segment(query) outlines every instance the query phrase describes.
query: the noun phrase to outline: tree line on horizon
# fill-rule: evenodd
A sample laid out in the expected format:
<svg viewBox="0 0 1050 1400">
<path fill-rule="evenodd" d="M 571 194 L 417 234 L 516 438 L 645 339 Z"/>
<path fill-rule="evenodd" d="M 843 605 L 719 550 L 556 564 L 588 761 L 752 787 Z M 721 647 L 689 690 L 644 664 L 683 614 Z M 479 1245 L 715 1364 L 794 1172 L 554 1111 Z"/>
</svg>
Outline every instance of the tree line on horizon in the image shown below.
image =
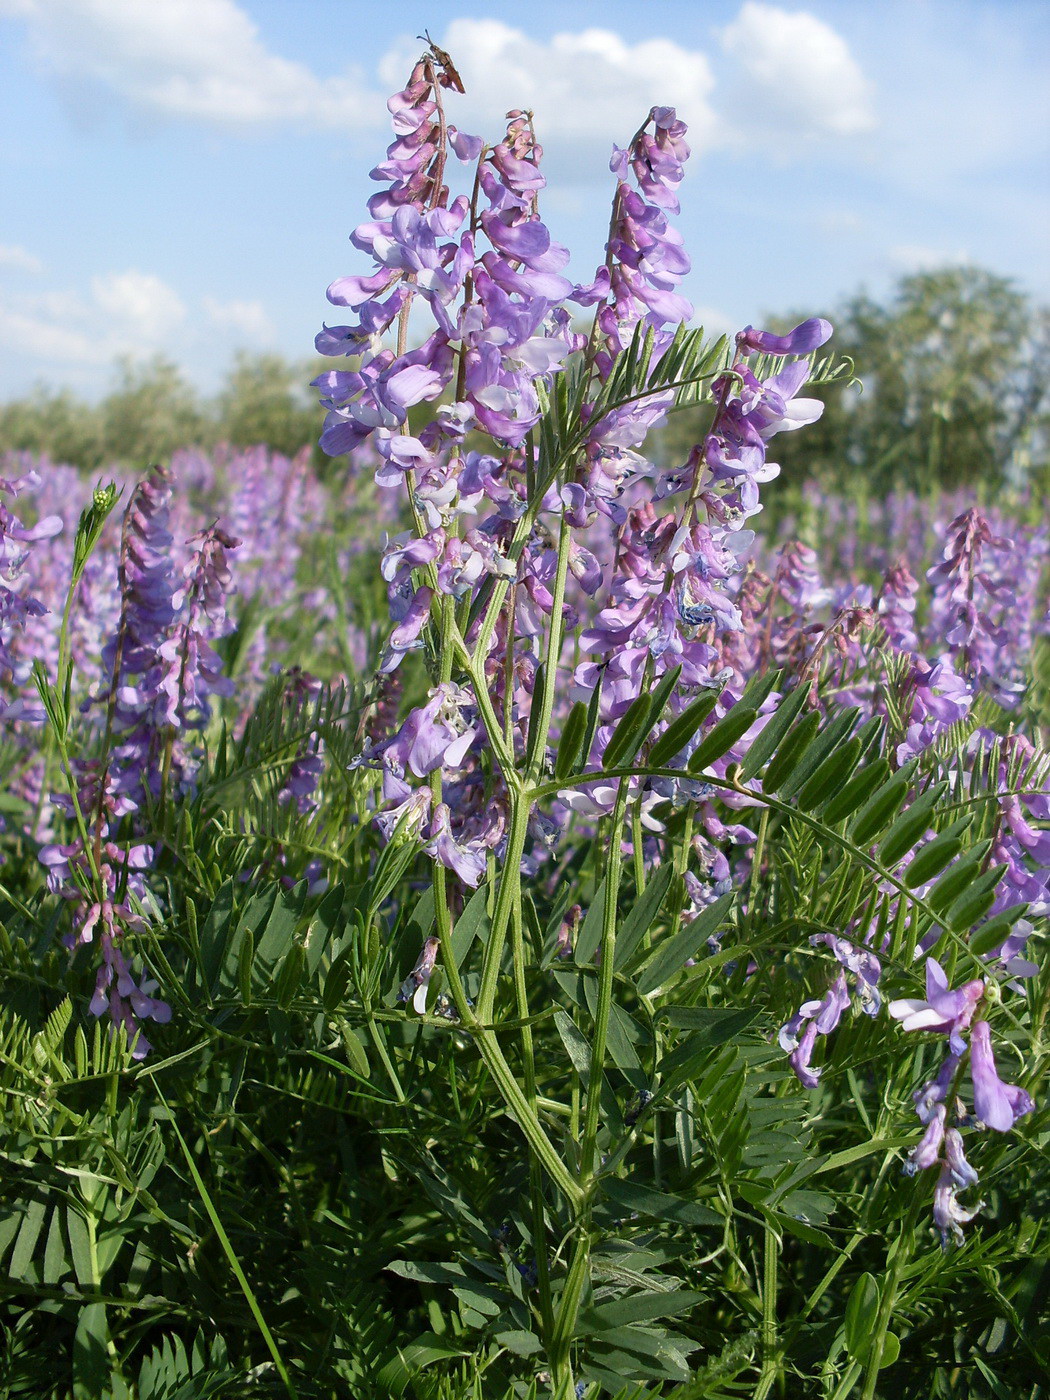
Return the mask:
<svg viewBox="0 0 1050 1400">
<path fill-rule="evenodd" d="M 862 290 L 836 308 L 822 310 L 836 327 L 832 348 L 855 362 L 856 380 L 814 389 L 825 401 L 824 415 L 804 435 L 784 434 L 777 453 L 786 482 L 816 479 L 834 489 L 852 489 L 862 473 L 865 490 L 880 492 L 897 485 L 918 489 L 969 483 L 979 492 L 1026 484 L 1038 491 L 1049 488 L 1048 429 L 1050 422 L 1050 312 L 1008 279 L 977 267 L 949 267 L 902 277 L 886 300 L 877 301 Z M 202 396 L 173 361 L 163 357 L 118 360 L 110 392 L 93 405 L 68 389 L 43 386 L 0 405 L 0 450 L 27 450 L 90 471 L 121 462 L 134 466 L 168 458 L 176 448 L 265 445 L 288 456 L 311 444 L 319 470 L 330 460 L 316 448 L 323 415 L 308 384 L 322 362 L 243 350 L 236 355 L 216 396 Z M 660 434 L 659 451 L 665 462 L 685 453 L 705 430 L 701 409 L 677 414 Z M 769 321 L 792 325 L 800 318 L 789 314 Z"/>
</svg>

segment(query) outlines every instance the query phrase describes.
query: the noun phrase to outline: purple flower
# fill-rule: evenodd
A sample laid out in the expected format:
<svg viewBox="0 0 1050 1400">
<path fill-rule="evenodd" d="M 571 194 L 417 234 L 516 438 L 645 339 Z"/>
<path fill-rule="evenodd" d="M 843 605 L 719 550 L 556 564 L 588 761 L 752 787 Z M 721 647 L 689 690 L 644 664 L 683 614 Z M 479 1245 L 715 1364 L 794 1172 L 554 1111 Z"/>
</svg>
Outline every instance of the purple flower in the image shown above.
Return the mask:
<svg viewBox="0 0 1050 1400">
<path fill-rule="evenodd" d="M 934 1193 L 933 1216 L 934 1222 L 940 1233 L 942 1246 L 946 1250 L 951 1242 L 961 1245 L 965 1242 L 961 1226 L 971 1221 L 982 1209 L 983 1201 L 970 1208 L 962 1207 L 957 1200 L 958 1187 L 950 1164 L 945 1160 Z"/>
<path fill-rule="evenodd" d="M 935 1109 L 918 1144 L 910 1151 L 903 1168 L 905 1174 L 910 1176 L 935 1164 L 939 1159 L 940 1149 L 945 1136 L 946 1109 L 944 1104 L 939 1104 Z"/>
<path fill-rule="evenodd" d="M 943 1063 L 936 1077 L 929 1081 L 913 1094 L 917 1115 L 923 1123 L 928 1123 L 936 1111 L 937 1105 L 944 1102 L 954 1080 L 961 1058 L 961 1054 L 949 1056 Z"/>
<path fill-rule="evenodd" d="M 957 1055 L 964 1051 L 965 1043 L 960 1033 L 968 1027 L 977 1005 L 984 993 L 985 985 L 982 980 L 974 980 L 953 991 L 949 989 L 944 971 L 934 959 L 928 958 L 926 964 L 926 1001 L 912 998 L 896 1000 L 890 1003 L 888 1008 L 891 1016 L 901 1021 L 904 1030 L 935 1030 L 948 1032 L 951 1051 Z"/>
<path fill-rule="evenodd" d="M 784 336 L 757 330 L 749 326 L 737 335 L 737 347 L 743 353 L 756 352 L 778 356 L 797 355 L 806 355 L 826 342 L 834 332 L 831 323 L 821 318 L 812 318 L 797 326 L 794 330 Z"/>
<path fill-rule="evenodd" d="M 963 1140 L 959 1131 L 954 1128 L 947 1130 L 944 1141 L 945 1161 L 950 1170 L 954 1185 L 961 1190 L 977 1184 L 979 1179 L 978 1174 L 965 1157 Z"/>
<path fill-rule="evenodd" d="M 413 1009 L 420 1015 L 424 1015 L 426 1011 L 427 988 L 435 966 L 438 952 L 440 948 L 440 940 L 433 936 L 426 939 L 416 964 L 399 988 L 398 1001 L 407 1001 L 411 998 Z"/>
<path fill-rule="evenodd" d="M 970 1069 L 973 1084 L 974 1110 L 977 1118 L 987 1126 L 1001 1132 L 1009 1131 L 1020 1117 L 1033 1111 L 1034 1105 L 1028 1093 L 1020 1087 L 1003 1083 L 998 1077 L 991 1045 L 989 1024 L 982 1020 L 973 1025 Z"/>
<path fill-rule="evenodd" d="M 485 872 L 487 860 L 478 842 L 460 842 L 455 839 L 451 830 L 450 811 L 446 803 L 439 803 L 435 808 L 430 831 L 430 839 L 425 848 L 428 853 L 454 872 L 469 886 L 476 888 Z"/>
<path fill-rule="evenodd" d="M 850 1004 L 850 997 L 844 973 L 839 973 L 822 1000 L 807 1001 L 780 1030 L 778 1038 L 781 1049 L 791 1052 L 788 1059 L 802 1084 L 809 1088 L 817 1087 L 821 1070 L 812 1068 L 810 1062 L 818 1034 L 825 1036 L 837 1027 L 844 1011 Z M 800 1039 L 799 1033 L 805 1023 Z"/>
<path fill-rule="evenodd" d="M 407 769 L 418 777 L 425 777 L 440 767 L 455 768 L 460 766 L 477 732 L 465 717 L 464 711 L 473 707 L 469 692 L 444 682 L 434 689 L 426 705 L 415 709 L 408 716 L 395 736 L 381 745 L 378 753 L 384 764 L 402 773 Z"/>
</svg>

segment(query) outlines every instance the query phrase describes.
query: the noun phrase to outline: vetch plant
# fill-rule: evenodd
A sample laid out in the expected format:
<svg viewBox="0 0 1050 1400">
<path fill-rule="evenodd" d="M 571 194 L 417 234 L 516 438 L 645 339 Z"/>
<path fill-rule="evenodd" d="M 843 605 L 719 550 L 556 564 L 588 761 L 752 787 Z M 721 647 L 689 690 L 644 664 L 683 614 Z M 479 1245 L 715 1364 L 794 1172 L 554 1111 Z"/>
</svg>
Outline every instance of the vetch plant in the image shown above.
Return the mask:
<svg viewBox="0 0 1050 1400">
<path fill-rule="evenodd" d="M 977 589 L 1008 605 L 1011 594 L 979 566 L 983 546 L 1002 548 L 974 510 L 956 520 L 935 581 L 934 610 L 947 650 L 932 663 L 920 655 L 913 625 L 915 582 L 903 564 L 888 574 L 877 604 L 871 590 L 840 599 L 829 623 L 807 621 L 827 597 L 805 579 L 813 552 L 785 553 L 763 600 L 746 586 L 761 486 L 777 477 L 771 439 L 815 420 L 823 406 L 803 392 L 808 381 L 849 371 L 811 362 L 832 328 L 816 317 L 784 335 L 747 328 L 731 343 L 706 344 L 678 287 L 690 264 L 673 221 L 689 147 L 674 110 L 655 107 L 611 165 L 616 180 L 605 265 L 582 287 L 563 276 L 569 255 L 543 222 L 541 156 L 531 113 L 511 111 L 505 136 L 491 146 L 449 124 L 444 93 L 458 85 L 446 56 L 431 47 L 390 104 L 396 139 L 372 176 L 384 186 L 350 241 L 374 260 L 373 272 L 336 279 L 328 297 L 356 318 L 320 333 L 317 350 L 355 361 L 321 376 L 329 453 L 375 448 L 380 486 L 403 486 L 410 525 L 384 552 L 392 624 L 380 676 L 420 654 L 430 682 L 429 696 L 353 759 L 356 772 L 380 774 L 375 823 L 386 838 L 431 860 L 433 928 L 398 996 L 426 1019 L 439 969 L 461 1033 L 480 1056 L 528 1150 L 535 1335 L 557 1397 L 572 1395 L 580 1372 L 602 1384 L 613 1371 L 590 1316 L 602 1200 L 638 1175 L 641 1130 L 665 1108 L 703 1117 L 702 1093 L 684 1072 L 686 1044 L 664 1050 L 660 1016 L 691 1018 L 663 992 L 719 956 L 728 927 L 747 940 L 731 978 L 759 1010 L 762 986 L 777 978 L 784 934 L 809 928 L 840 964 L 825 995 L 804 1003 L 779 1036 L 803 1085 L 817 1089 L 816 1040 L 833 1034 L 855 998 L 871 1018 L 921 954 L 947 949 L 952 966 L 983 974 L 950 993 L 940 963 L 928 956 L 927 1001 L 891 1000 L 906 1029 L 950 1029 L 949 1068 L 915 1094 L 926 1133 L 904 1162 L 908 1172 L 944 1160 L 932 1214 L 947 1244 L 978 1211 L 955 1200 L 978 1179 L 947 1116 L 973 1015 L 971 1059 L 975 1121 L 1005 1132 L 1033 1106 L 1028 1092 L 995 1079 L 988 1016 L 997 1004 L 986 956 L 1013 937 L 1031 906 L 999 892 L 1011 863 L 986 864 L 994 841 L 975 838 L 996 803 L 1024 827 L 1018 804 L 1043 805 L 1046 765 L 983 791 L 936 741 L 969 713 L 983 668 L 976 637 L 1003 638 L 975 600 Z M 574 864 L 574 846 L 595 858 L 588 913 L 574 940 L 574 974 L 560 973 L 543 948 L 532 889 Z M 671 411 L 705 403 L 710 424 L 683 464 L 668 466 L 645 455 L 646 442 Z M 774 1305 L 779 1229 L 767 1208 L 760 1394 L 768 1395 L 782 1369 Z M 773 841 L 801 841 L 824 893 L 766 904 L 781 877 Z M 559 1105 L 543 1084 L 534 1027 L 552 1014 L 575 1079 L 569 1100 Z M 459 908 L 484 898 L 488 926 L 477 972 L 465 972 Z M 885 1307 L 856 1363 L 869 1397 L 889 1345 Z M 645 1332 L 671 1376 L 693 1348 L 682 1334 Z M 410 347 L 409 314 L 424 303 L 434 329 Z M 662 1315 L 654 1295 L 633 1294 L 637 1322 Z M 614 1105 L 623 1078 L 643 1097 L 629 1115 Z M 456 163 L 467 166 L 463 193 L 451 194 Z M 571 951 L 559 914 L 556 957 Z M 973 741 L 1005 752 L 987 729 Z M 977 945 L 968 936 L 995 910 Z M 696 1146 L 681 1157 L 687 1183 Z M 1018 852 L 1020 882 L 1034 874 Z"/>
<path fill-rule="evenodd" d="M 1033 495 L 840 496 L 777 477 L 822 411 L 816 389 L 853 373 L 824 354 L 832 329 L 822 318 L 712 341 L 691 325 L 677 199 L 690 162 L 687 129 L 671 108 L 654 107 L 611 156 L 609 235 L 599 267 L 578 285 L 546 205 L 540 114 L 513 109 L 491 142 L 456 127 L 454 62 L 430 46 L 389 105 L 395 131 L 348 270 L 329 289 L 340 320 L 318 336 L 329 467 L 255 448 L 182 451 L 96 488 L 68 466 L 9 452 L 0 463 L 0 1080 L 5 1097 L 0 1224 L 0 1389 L 56 1400 L 192 1396 L 661 1397 L 986 1397 L 1041 1394 L 1046 1132 L 1047 917 L 1050 912 L 1050 651 L 1045 510 Z"/>
</svg>

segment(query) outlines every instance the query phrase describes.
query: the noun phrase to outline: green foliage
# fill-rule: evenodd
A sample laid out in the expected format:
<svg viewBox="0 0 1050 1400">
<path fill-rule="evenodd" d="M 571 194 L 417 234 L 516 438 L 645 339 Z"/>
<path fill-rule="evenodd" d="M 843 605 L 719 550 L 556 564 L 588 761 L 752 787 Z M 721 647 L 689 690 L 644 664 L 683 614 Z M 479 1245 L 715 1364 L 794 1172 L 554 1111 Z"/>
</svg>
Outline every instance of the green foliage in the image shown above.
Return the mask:
<svg viewBox="0 0 1050 1400">
<path fill-rule="evenodd" d="M 0 1394 L 150 1400 L 232 1395 L 543 1396 L 545 1293 L 557 1311 L 573 1272 L 557 1248 L 572 1220 L 556 1188 L 539 1183 L 542 1240 L 518 1137 L 469 1027 L 438 1007 L 446 971 L 436 971 L 426 1017 L 407 1015 L 395 997 L 437 915 L 434 890 L 400 894 L 426 870 L 412 839 L 387 845 L 377 864 L 364 806 L 371 776 L 326 778 L 324 819 L 289 813 L 273 796 L 302 724 L 345 757 L 361 698 L 328 691 L 295 723 L 273 688 L 238 740 L 217 739 L 197 797 L 165 817 L 165 914 L 139 944 L 176 1010 L 161 1047 L 143 1063 L 85 1013 L 91 975 L 80 955 L 69 964 L 51 940 L 49 901 L 35 896 L 36 925 L 0 897 L 5 996 L 0 1021 L 0 1088 L 7 1104 L 2 1150 Z M 611 912 L 617 926 L 607 1053 L 594 1077 L 600 970 L 594 963 L 609 911 L 598 842 L 571 876 L 587 907 L 571 965 L 549 955 L 565 905 L 538 885 L 526 903 L 522 963 L 540 1123 L 571 1164 L 587 1094 L 598 1094 L 600 1164 L 588 1205 L 593 1241 L 569 1345 L 592 1396 L 751 1397 L 776 1376 L 785 1392 L 844 1397 L 880 1365 L 902 1397 L 1034 1395 L 1036 1319 L 1050 1266 L 1039 1216 L 1047 1201 L 1045 1112 L 1025 1135 L 985 1135 L 981 1167 L 990 1195 L 984 1225 L 963 1251 L 943 1254 L 924 1225 L 929 1184 L 901 1177 L 898 1158 L 915 1139 L 909 1094 L 930 1070 L 924 1045 L 876 1019 L 831 1042 L 819 1090 L 803 1090 L 769 1036 L 823 974 L 808 936 L 847 928 L 862 914 L 889 919 L 886 964 L 908 970 L 916 944 L 939 924 L 943 960 L 969 976 L 968 930 L 992 814 L 975 773 L 963 825 L 938 752 L 902 777 L 886 770 L 887 733 L 865 733 L 852 710 L 819 716 L 792 690 L 748 764 L 766 811 L 761 881 L 681 923 L 682 881 L 670 859 L 636 886 L 627 872 Z M 454 962 L 474 998 L 490 938 L 493 890 L 483 884 L 453 920 Z M 921 839 L 931 875 L 946 852 L 968 852 L 921 898 L 909 887 L 907 857 Z M 644 767 L 649 732 L 664 701 L 653 696 L 643 733 L 632 720 L 620 761 Z M 763 698 L 757 689 L 711 731 L 710 762 Z M 325 890 L 294 877 L 321 848 L 339 875 Z M 509 975 L 498 994 L 498 1015 L 517 1015 Z M 515 1074 L 525 1069 L 508 1033 L 506 1049 Z M 1044 976 L 1030 1010 L 1047 1004 Z"/>
<path fill-rule="evenodd" d="M 25 397 L 0 405 L 0 449 L 28 450 L 91 472 L 121 463 L 139 471 L 146 463 L 168 459 L 177 449 L 189 447 L 211 448 L 222 442 L 241 448 L 261 443 L 289 456 L 315 444 L 320 430 L 321 413 L 308 383 L 313 371 L 309 363 L 293 364 L 277 354 L 237 354 L 217 395 L 211 401 L 202 397 L 175 364 L 160 355 L 144 361 L 126 357 L 116 362 L 111 390 L 98 403 L 83 402 L 67 389 L 38 388 Z"/>
<path fill-rule="evenodd" d="M 319 432 L 319 413 L 313 391 L 307 387 L 308 376 L 278 355 L 240 352 L 236 357 L 215 405 L 218 438 L 235 446 L 248 446 L 264 443 L 274 450 L 291 457 L 305 445 L 312 445 Z"/>
<path fill-rule="evenodd" d="M 862 292 L 827 314 L 835 328 L 832 348 L 851 362 L 856 380 L 844 375 L 827 384 L 815 383 L 812 392 L 826 403 L 822 418 L 800 435 L 788 434 L 776 448 L 785 478 L 794 483 L 814 476 L 851 494 L 881 495 L 893 486 L 929 491 L 940 485 L 968 485 L 989 497 L 1006 482 L 1045 485 L 1048 423 L 1047 372 L 1050 361 L 1050 315 L 1007 279 L 976 267 L 959 266 L 904 276 L 888 300 L 879 302 Z M 686 413 L 666 430 L 662 451 L 668 461 L 682 455 L 697 438 L 698 415 Z M 786 328 L 801 317 L 772 317 Z"/>
</svg>

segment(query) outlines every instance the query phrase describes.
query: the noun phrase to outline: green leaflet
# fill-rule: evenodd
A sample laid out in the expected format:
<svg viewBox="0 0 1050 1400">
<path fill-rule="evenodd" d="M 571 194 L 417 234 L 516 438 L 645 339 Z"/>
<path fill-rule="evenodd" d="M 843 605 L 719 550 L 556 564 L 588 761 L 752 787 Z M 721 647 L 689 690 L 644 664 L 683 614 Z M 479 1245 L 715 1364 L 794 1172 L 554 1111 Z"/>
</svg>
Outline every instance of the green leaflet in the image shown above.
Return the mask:
<svg viewBox="0 0 1050 1400">
<path fill-rule="evenodd" d="M 634 700 L 620 720 L 607 745 L 602 758 L 602 769 L 609 770 L 627 762 L 637 751 L 650 729 L 651 697 L 643 693 Z"/>
<path fill-rule="evenodd" d="M 859 737 L 853 737 L 840 747 L 827 755 L 805 782 L 798 793 L 796 804 L 804 812 L 818 807 L 840 792 L 844 783 L 851 776 L 860 757 L 862 745 Z"/>
<path fill-rule="evenodd" d="M 821 816 L 831 825 L 835 825 L 849 816 L 863 805 L 871 795 L 891 774 L 889 762 L 883 758 L 878 758 L 854 774 L 839 793 L 831 799 Z"/>
<path fill-rule="evenodd" d="M 654 743 L 648 755 L 647 766 L 657 768 L 666 766 L 688 743 L 717 704 L 719 691 L 711 691 L 703 694 L 674 719 Z"/>
<path fill-rule="evenodd" d="M 836 713 L 820 730 L 793 766 L 789 774 L 781 778 L 780 791 L 786 798 L 796 793 L 818 769 L 826 759 L 832 757 L 854 729 L 860 710 L 854 707 Z"/>
<path fill-rule="evenodd" d="M 915 888 L 926 883 L 940 873 L 956 856 L 963 847 L 963 834 L 970 827 L 972 819 L 967 815 L 952 824 L 930 842 L 919 849 L 905 871 L 903 878 L 908 888 Z"/>
<path fill-rule="evenodd" d="M 614 964 L 617 970 L 625 966 L 664 905 L 675 876 L 672 863 L 664 863 L 649 879 L 641 896 L 632 908 L 617 933 Z"/>
<path fill-rule="evenodd" d="M 678 933 L 662 942 L 642 968 L 637 980 L 638 991 L 645 996 L 681 971 L 685 963 L 709 937 L 715 933 L 726 919 L 735 897 L 732 892 L 721 897 Z"/>
<path fill-rule="evenodd" d="M 676 1197 L 632 1181 L 609 1177 L 600 1182 L 603 1195 L 615 1205 L 625 1210 L 688 1226 L 722 1225 L 722 1216 L 709 1208 L 694 1202 Z"/>
<path fill-rule="evenodd" d="M 933 785 L 912 803 L 893 824 L 883 837 L 878 850 L 878 858 L 883 865 L 890 868 L 912 849 L 915 843 L 927 830 L 933 813 L 941 798 L 948 788 L 948 783 L 943 781 Z"/>
<path fill-rule="evenodd" d="M 651 694 L 641 694 L 630 706 L 618 724 L 606 748 L 602 761 L 602 767 L 607 770 L 626 765 L 633 759 L 659 719 L 681 673 L 680 665 L 664 675 Z"/>
<path fill-rule="evenodd" d="M 880 786 L 867 801 L 853 820 L 849 829 L 850 839 L 862 847 L 884 830 L 904 801 L 909 787 L 909 776 L 899 772 Z"/>
<path fill-rule="evenodd" d="M 774 794 L 801 760 L 806 749 L 818 730 L 821 720 L 820 714 L 814 710 L 809 713 L 783 737 L 762 780 L 763 791 Z"/>
<path fill-rule="evenodd" d="M 1029 903 L 1021 903 L 1004 911 L 980 927 L 970 939 L 970 950 L 976 956 L 983 956 L 1000 946 L 1008 935 L 1014 923 L 1025 916 L 1029 908 Z"/>
<path fill-rule="evenodd" d="M 689 759 L 688 768 L 691 773 L 699 773 L 711 763 L 722 757 L 753 724 L 757 714 L 755 709 L 748 706 L 736 705 L 708 732 Z"/>
<path fill-rule="evenodd" d="M 945 917 L 948 926 L 961 932 L 966 931 L 989 911 L 994 903 L 996 887 L 1008 867 L 1002 864 L 991 868 L 976 879 L 948 906 Z"/>
<path fill-rule="evenodd" d="M 985 857 L 991 849 L 992 843 L 989 839 L 978 843 L 963 854 L 957 862 L 941 876 L 925 897 L 928 905 L 938 914 L 944 913 L 953 902 L 972 881 Z"/>
<path fill-rule="evenodd" d="M 763 765 L 768 762 L 802 710 L 809 695 L 809 685 L 798 685 L 783 698 L 777 708 L 751 746 L 741 768 L 741 779 L 746 780 L 756 775 Z"/>
<path fill-rule="evenodd" d="M 602 880 L 595 893 L 577 934 L 573 955 L 575 963 L 579 966 L 586 966 L 591 964 L 601 942 L 607 887 L 606 881 Z"/>
<path fill-rule="evenodd" d="M 573 705 L 563 727 L 557 748 L 555 761 L 554 774 L 557 779 L 565 779 L 578 769 L 582 755 L 583 741 L 587 726 L 588 716 L 588 707 L 583 701 L 577 701 Z"/>
</svg>

